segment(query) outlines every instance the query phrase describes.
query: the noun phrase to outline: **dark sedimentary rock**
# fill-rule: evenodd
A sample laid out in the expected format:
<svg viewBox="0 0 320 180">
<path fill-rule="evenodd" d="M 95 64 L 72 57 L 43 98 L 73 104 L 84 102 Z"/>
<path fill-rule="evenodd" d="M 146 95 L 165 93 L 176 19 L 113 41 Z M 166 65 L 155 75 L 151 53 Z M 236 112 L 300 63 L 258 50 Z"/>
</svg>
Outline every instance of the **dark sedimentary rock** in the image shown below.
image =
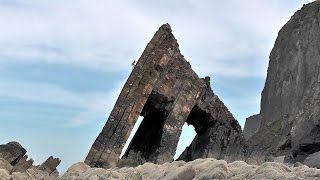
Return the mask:
<svg viewBox="0 0 320 180">
<path fill-rule="evenodd" d="M 36 178 L 31 175 L 29 171 L 31 171 L 35 173 L 39 173 L 45 176 L 46 175 L 51 177 L 53 176 L 58 177 L 59 173 L 56 168 L 59 164 L 61 161 L 57 158 L 49 157 L 42 165 L 38 166 L 34 166 L 33 163 L 33 159 L 28 160 L 28 156 L 26 155 L 25 155 L 27 151 L 17 142 L 10 142 L 7 144 L 0 145 L 0 169 L 4 169 L 8 171 L 7 172 L 12 174 L 19 173 L 29 176 L 29 175 L 34 178 Z"/>
<path fill-rule="evenodd" d="M 145 117 L 142 122 L 123 157 L 125 159 L 132 159 L 139 163 L 147 162 L 162 163 L 172 161 L 181 132 L 183 124 L 186 122 L 193 125 L 198 135 L 193 142 L 188 151 L 191 156 L 191 159 L 199 157 L 211 157 L 235 159 L 243 156 L 241 130 L 239 125 L 224 105 L 210 88 L 209 78 L 203 79 L 199 78 L 196 73 L 192 70 L 190 65 L 181 54 L 177 42 L 172 33 L 170 27 L 167 23 L 160 28 L 149 43 L 141 56 L 124 86 L 112 111 L 105 126 L 94 143 L 84 162 L 93 167 L 102 167 L 106 168 L 116 166 L 123 147 L 127 140 L 129 135 L 139 116 Z M 184 159 L 190 160 L 190 158 L 184 157 L 180 157 Z"/>
<path fill-rule="evenodd" d="M 243 132 L 244 138 L 247 140 L 253 136 L 260 128 L 261 122 L 261 115 L 259 114 L 251 116 L 248 118 L 247 117 L 245 124 Z"/>
<path fill-rule="evenodd" d="M 20 159 L 24 156 L 27 151 L 17 142 L 9 142 L 9 143 L 1 145 L 0 146 L 0 157 L 8 162 L 13 166 L 17 164 Z"/>
<path fill-rule="evenodd" d="M 25 171 L 33 166 L 33 161 L 34 163 L 33 159 L 26 160 L 28 159 L 28 156 L 26 155 L 20 159 L 17 164 L 13 167 L 12 172 L 25 172 Z"/>
<path fill-rule="evenodd" d="M 56 169 L 59 164 L 60 164 L 61 160 L 59 158 L 55 158 L 51 156 L 45 161 L 45 162 L 40 165 L 38 169 L 46 172 L 50 174 L 55 173 L 56 173 L 57 169 Z"/>
<path fill-rule="evenodd" d="M 178 160 L 190 161 L 194 160 L 198 158 L 207 158 L 207 157 L 227 160 L 225 161 L 230 162 L 243 159 L 243 145 L 242 147 L 243 140 L 242 133 L 241 129 L 239 125 L 232 115 L 225 106 L 220 100 L 217 95 L 214 94 L 209 85 L 207 85 L 203 95 L 202 93 L 200 98 L 197 102 L 193 109 L 191 111 L 186 121 L 189 124 L 193 125 L 197 134 L 195 138 L 192 142 L 179 157 Z"/>
<path fill-rule="evenodd" d="M 262 93 L 261 106 L 261 125 L 259 131 L 248 140 L 248 155 L 249 161 L 260 155 L 287 156 L 292 156 L 295 160 L 302 162 L 310 154 L 320 151 L 320 67 L 320 0 L 315 2 L 305 5 L 291 17 L 289 21 L 280 31 L 274 47 L 270 55 L 268 74 L 264 89 Z"/>
</svg>

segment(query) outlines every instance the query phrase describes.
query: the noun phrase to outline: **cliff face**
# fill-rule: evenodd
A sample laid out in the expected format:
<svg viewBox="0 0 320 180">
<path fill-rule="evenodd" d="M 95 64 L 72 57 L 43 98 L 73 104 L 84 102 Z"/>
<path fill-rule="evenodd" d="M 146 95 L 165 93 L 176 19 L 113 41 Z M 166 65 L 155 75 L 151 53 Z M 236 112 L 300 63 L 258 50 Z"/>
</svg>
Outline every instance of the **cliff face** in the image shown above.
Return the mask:
<svg viewBox="0 0 320 180">
<path fill-rule="evenodd" d="M 279 155 L 292 155 L 295 160 L 301 161 L 309 154 L 320 151 L 320 53 L 320 1 L 315 2 L 305 5 L 291 17 L 289 21 L 280 31 L 274 47 L 270 55 L 268 73 L 264 89 L 262 93 L 260 117 L 261 115 L 261 122 L 259 130 L 249 141 L 250 146 L 254 149 L 268 154 Z"/>
<path fill-rule="evenodd" d="M 173 161 L 173 159 L 184 123 L 192 124 L 197 132 L 197 136 L 185 155 L 180 157 L 185 160 L 192 160 L 196 158 L 203 157 L 225 158 L 231 160 L 243 159 L 243 141 L 241 129 L 238 123 L 232 115 L 211 89 L 209 77 L 200 79 L 180 52 L 178 43 L 173 35 L 169 24 L 162 25 L 147 46 L 134 68 L 122 90 L 105 126 L 94 143 L 84 162 L 92 167 L 115 167 L 118 163 L 122 163 L 126 161 L 119 161 L 119 157 L 126 141 L 139 116 L 143 116 L 144 118 L 132 140 L 127 150 L 122 159 L 131 160 L 135 163 L 141 164 L 145 162 L 163 163 Z"/>
</svg>

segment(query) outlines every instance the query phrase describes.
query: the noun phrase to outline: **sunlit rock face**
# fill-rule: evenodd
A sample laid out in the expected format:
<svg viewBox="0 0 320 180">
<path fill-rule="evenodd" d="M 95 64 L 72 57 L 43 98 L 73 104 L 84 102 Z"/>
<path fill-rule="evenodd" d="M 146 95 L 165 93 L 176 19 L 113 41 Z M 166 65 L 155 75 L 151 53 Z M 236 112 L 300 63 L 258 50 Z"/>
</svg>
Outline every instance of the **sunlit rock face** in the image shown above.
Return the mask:
<svg viewBox="0 0 320 180">
<path fill-rule="evenodd" d="M 291 17 L 289 21 L 280 31 L 270 56 L 267 79 L 262 94 L 260 115 L 261 117 L 261 122 L 259 130 L 254 136 L 249 139 L 250 149 L 249 155 L 257 156 L 265 154 L 275 156 L 285 155 L 289 159 L 302 162 L 310 154 L 320 151 L 320 52 L 320 1 L 315 2 L 305 5 Z"/>
<path fill-rule="evenodd" d="M 187 161 L 202 157 L 210 157 L 222 159 L 233 160 L 243 159 L 243 139 L 241 129 L 238 123 L 232 115 L 211 89 L 209 77 L 201 78 L 192 70 L 189 63 L 180 52 L 178 43 L 173 35 L 169 24 L 161 26 L 149 43 L 138 61 L 124 86 L 112 111 L 105 126 L 95 141 L 84 162 L 92 167 L 101 167 L 105 168 L 114 167 L 119 163 L 119 157 L 124 146 L 139 116 L 143 116 L 144 118 L 122 159 L 128 159 L 140 164 L 146 162 L 161 163 L 173 161 L 182 128 L 185 122 L 194 126 L 197 135 L 191 144 L 179 158 Z"/>
</svg>

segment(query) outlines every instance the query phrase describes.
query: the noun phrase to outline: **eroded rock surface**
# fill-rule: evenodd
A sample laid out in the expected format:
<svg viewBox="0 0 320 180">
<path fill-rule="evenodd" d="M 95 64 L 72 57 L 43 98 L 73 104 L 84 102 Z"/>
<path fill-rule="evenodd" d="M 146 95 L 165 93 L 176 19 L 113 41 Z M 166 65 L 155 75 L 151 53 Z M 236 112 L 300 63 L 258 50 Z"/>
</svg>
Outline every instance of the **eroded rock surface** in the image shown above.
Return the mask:
<svg viewBox="0 0 320 180">
<path fill-rule="evenodd" d="M 247 118 L 245 124 L 243 132 L 244 137 L 246 140 L 250 139 L 253 135 L 259 131 L 261 124 L 261 115 L 259 114 L 255 115 L 254 115 Z"/>
<path fill-rule="evenodd" d="M 244 152 L 242 131 L 237 121 L 233 117 L 232 115 L 218 97 L 214 94 L 209 85 L 208 85 L 204 93 L 200 99 L 196 103 L 195 107 L 191 111 L 186 121 L 186 123 L 193 125 L 197 134 L 192 142 L 179 157 L 178 160 L 191 161 L 200 158 L 207 158 L 207 157 L 226 160 L 228 162 L 239 160 L 243 160 Z"/>
<path fill-rule="evenodd" d="M 161 165 L 150 163 L 146 163 L 136 167 L 112 168 L 108 169 L 96 168 L 92 168 L 84 163 L 77 163 L 71 166 L 61 178 L 63 180 L 98 179 L 123 180 L 127 179 L 134 180 L 149 180 L 153 179 L 164 180 L 193 180 L 220 179 L 241 180 L 246 179 L 250 180 L 265 179 L 265 180 L 272 179 L 291 180 L 295 179 L 300 180 L 306 179 L 311 180 L 316 180 L 320 179 L 320 169 L 309 168 L 304 165 L 298 165 L 295 167 L 290 167 L 280 163 L 270 162 L 264 163 L 260 166 L 254 165 L 250 165 L 242 161 L 236 161 L 228 164 L 225 160 L 218 160 L 211 158 L 206 159 L 199 159 L 189 162 L 179 161 L 175 161 L 171 163 L 165 163 Z"/>
<path fill-rule="evenodd" d="M 7 144 L 0 145 L 0 179 L 16 180 L 35 180 L 44 179 L 48 180 L 55 179 L 60 175 L 56 168 L 60 164 L 60 160 L 56 158 L 50 157 L 40 166 L 33 166 L 33 160 L 31 159 L 28 160 L 28 156 L 25 155 L 27 151 L 17 142 L 10 142 Z"/>
<path fill-rule="evenodd" d="M 268 159 L 268 156 L 282 156 L 291 157 L 296 161 L 303 162 L 306 157 L 310 154 L 320 151 L 320 67 L 320 0 L 315 2 L 305 5 L 291 17 L 289 21 L 280 31 L 274 47 L 270 55 L 267 79 L 262 94 L 260 116 L 261 114 L 261 125 L 259 131 L 249 139 L 248 158 L 248 162 L 263 162 Z"/>
<path fill-rule="evenodd" d="M 303 164 L 304 164 L 310 167 L 319 168 L 320 170 L 320 151 L 319 151 L 317 152 L 316 152 L 312 154 L 311 154 L 308 156 L 307 157 L 303 162 Z"/>
<path fill-rule="evenodd" d="M 60 164 L 61 160 L 59 158 L 55 158 L 51 156 L 44 162 L 44 163 L 40 165 L 38 169 L 46 172 L 50 174 L 59 175 L 59 173 L 57 171 L 56 167 Z"/>
<path fill-rule="evenodd" d="M 243 156 L 243 139 L 240 126 L 225 106 L 213 92 L 210 87 L 210 81 L 209 77 L 204 79 L 199 77 L 191 68 L 190 64 L 186 61 L 180 52 L 178 44 L 172 33 L 169 25 L 165 23 L 157 32 L 147 46 L 134 68 L 123 88 L 105 126 L 95 141 L 85 160 L 86 163 L 92 167 L 101 167 L 105 168 L 114 167 L 117 165 L 121 151 L 125 144 L 129 135 L 139 116 L 145 117 L 142 122 L 122 159 L 131 159 L 140 164 L 146 162 L 163 163 L 172 161 L 174 156 L 181 132 L 183 126 L 185 122 L 194 126 L 198 135 L 190 146 L 185 152 L 181 159 L 188 160 L 192 160 L 196 158 L 205 157 L 223 158 L 231 160 L 241 159 Z"/>
<path fill-rule="evenodd" d="M 17 164 L 13 167 L 12 171 L 15 172 L 24 172 L 28 169 L 32 167 L 34 161 L 32 160 L 34 159 L 29 159 L 28 161 L 28 157 L 26 154 L 24 157 L 19 160 Z"/>
<path fill-rule="evenodd" d="M 0 146 L 0 157 L 5 160 L 13 166 L 17 164 L 20 159 L 24 156 L 27 151 L 17 142 L 9 142 L 9 143 L 1 145 Z"/>
</svg>

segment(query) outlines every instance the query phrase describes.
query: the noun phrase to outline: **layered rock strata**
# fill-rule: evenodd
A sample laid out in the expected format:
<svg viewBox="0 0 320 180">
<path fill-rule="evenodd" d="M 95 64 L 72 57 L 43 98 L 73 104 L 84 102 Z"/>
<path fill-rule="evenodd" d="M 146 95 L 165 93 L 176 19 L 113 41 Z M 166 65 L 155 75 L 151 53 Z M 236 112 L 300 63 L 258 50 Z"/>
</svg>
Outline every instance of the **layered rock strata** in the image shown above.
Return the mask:
<svg viewBox="0 0 320 180">
<path fill-rule="evenodd" d="M 223 158 L 231 160 L 242 159 L 243 155 L 243 139 L 240 126 L 225 106 L 213 92 L 210 87 L 210 81 L 209 77 L 202 79 L 192 70 L 189 63 L 180 52 L 178 43 L 173 35 L 169 24 L 162 25 L 147 46 L 134 68 L 123 88 L 105 126 L 95 141 L 84 162 L 92 167 L 102 167 L 104 168 L 115 167 L 119 161 L 119 157 L 124 146 L 139 116 L 143 116 L 144 118 L 122 159 L 130 159 L 140 164 L 147 162 L 161 163 L 173 161 L 173 157 L 175 153 L 183 125 L 186 123 L 193 125 L 197 133 L 197 136 L 181 158 L 185 160 L 192 160 L 196 158 L 205 157 Z"/>
<path fill-rule="evenodd" d="M 18 180 L 23 179 L 49 179 L 52 177 L 58 177 L 59 173 L 56 168 L 61 162 L 58 158 L 49 157 L 42 165 L 38 166 L 33 166 L 33 159 L 28 160 L 28 156 L 25 155 L 27 151 L 17 142 L 10 142 L 7 144 L 0 145 L 0 169 L 4 175 L 2 176 L 0 171 L 0 179 L 8 175 L 8 177 Z"/>
</svg>

